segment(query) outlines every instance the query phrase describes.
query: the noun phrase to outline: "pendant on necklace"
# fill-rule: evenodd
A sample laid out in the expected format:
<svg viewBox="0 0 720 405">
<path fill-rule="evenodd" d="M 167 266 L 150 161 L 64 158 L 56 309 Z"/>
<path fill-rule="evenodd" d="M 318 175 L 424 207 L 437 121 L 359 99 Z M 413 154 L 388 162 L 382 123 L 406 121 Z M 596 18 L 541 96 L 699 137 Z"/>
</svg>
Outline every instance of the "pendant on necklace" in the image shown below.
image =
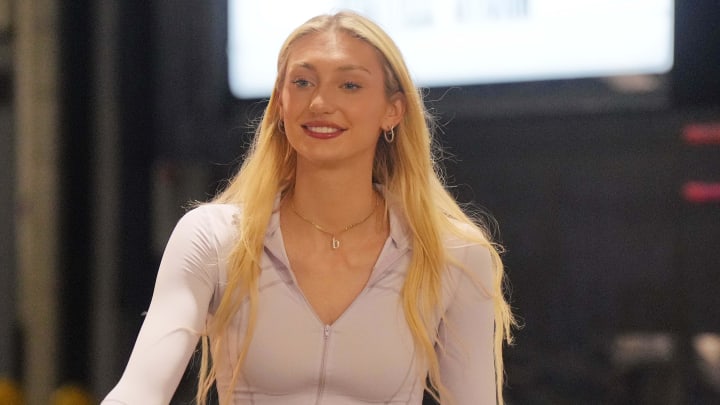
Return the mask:
<svg viewBox="0 0 720 405">
<path fill-rule="evenodd" d="M 338 249 L 340 246 L 340 242 L 338 239 L 337 240 L 333 234 L 332 237 L 331 246 L 333 250 Z"/>
</svg>

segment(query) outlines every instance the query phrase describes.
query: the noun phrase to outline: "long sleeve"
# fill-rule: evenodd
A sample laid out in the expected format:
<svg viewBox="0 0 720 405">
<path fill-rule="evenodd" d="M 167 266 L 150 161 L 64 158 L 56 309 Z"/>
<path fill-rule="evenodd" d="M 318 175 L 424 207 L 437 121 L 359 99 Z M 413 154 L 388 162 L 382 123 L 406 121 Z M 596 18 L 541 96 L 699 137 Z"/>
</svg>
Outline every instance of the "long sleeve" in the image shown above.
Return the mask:
<svg viewBox="0 0 720 405">
<path fill-rule="evenodd" d="M 493 341 L 494 325 L 493 299 L 489 296 L 492 291 L 493 270 L 490 255 L 486 248 L 478 245 L 471 245 L 460 248 L 463 254 L 459 258 L 461 263 L 466 269 L 451 268 L 450 278 L 454 291 L 450 296 L 445 315 L 440 327 L 440 346 L 438 350 L 441 376 L 456 405 L 485 405 L 496 404 L 496 388 Z"/>
<path fill-rule="evenodd" d="M 161 261 L 150 306 L 126 368 L 118 384 L 106 397 L 103 404 L 151 405 L 156 404 L 169 404 L 204 328 L 218 273 L 217 234 L 213 228 L 211 215 L 217 208 L 202 206 L 187 213 L 178 223 L 170 238 Z"/>
</svg>

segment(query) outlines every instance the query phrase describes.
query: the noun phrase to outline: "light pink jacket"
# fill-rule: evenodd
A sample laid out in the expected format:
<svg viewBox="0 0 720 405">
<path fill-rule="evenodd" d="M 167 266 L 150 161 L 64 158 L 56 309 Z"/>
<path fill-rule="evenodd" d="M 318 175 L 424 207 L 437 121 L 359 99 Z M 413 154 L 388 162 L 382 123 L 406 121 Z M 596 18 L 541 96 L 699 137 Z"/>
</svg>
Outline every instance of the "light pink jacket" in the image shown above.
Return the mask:
<svg viewBox="0 0 720 405">
<path fill-rule="evenodd" d="M 245 325 L 245 306 L 238 312 L 226 334 L 226 354 L 217 359 L 217 386 L 222 404 L 299 405 L 421 404 L 427 367 L 417 361 L 412 340 L 399 299 L 411 252 L 405 226 L 396 214 L 390 213 L 390 233 L 364 290 L 332 325 L 326 325 L 319 319 L 297 285 L 285 254 L 277 209 L 271 218 L 266 236 L 259 283 L 259 303 L 257 325 L 240 380 L 229 390 L 233 361 L 237 356 Z M 188 212 L 178 223 L 170 238 L 160 266 L 151 304 L 124 374 L 102 404 L 152 405 L 169 403 L 196 347 L 199 335 L 217 308 L 225 287 L 227 259 L 237 235 L 236 218 L 244 213 L 236 205 L 207 204 Z M 487 248 L 455 239 L 446 240 L 447 252 L 470 272 L 465 272 L 454 266 L 447 271 L 443 286 L 442 318 L 437 325 L 442 378 L 457 405 L 496 404 L 493 355 L 494 318 L 492 301 L 484 291 L 492 291 L 493 270 Z"/>
</svg>

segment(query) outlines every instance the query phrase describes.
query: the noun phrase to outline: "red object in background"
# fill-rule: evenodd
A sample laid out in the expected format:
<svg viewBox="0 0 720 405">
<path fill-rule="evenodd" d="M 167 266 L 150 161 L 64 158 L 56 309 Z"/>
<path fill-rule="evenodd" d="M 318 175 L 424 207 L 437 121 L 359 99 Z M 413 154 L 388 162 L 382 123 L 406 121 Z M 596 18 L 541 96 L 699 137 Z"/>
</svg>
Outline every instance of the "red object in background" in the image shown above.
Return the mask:
<svg viewBox="0 0 720 405">
<path fill-rule="evenodd" d="M 713 144 L 720 145 L 720 123 L 709 123 L 705 124 L 690 124 L 684 127 L 682 136 L 686 143 L 694 145 L 708 145 Z"/>
<path fill-rule="evenodd" d="M 683 197 L 687 202 L 694 203 L 707 203 L 720 202 L 720 182 L 716 183 L 710 183 L 694 181 L 684 183 L 682 190 Z"/>
</svg>

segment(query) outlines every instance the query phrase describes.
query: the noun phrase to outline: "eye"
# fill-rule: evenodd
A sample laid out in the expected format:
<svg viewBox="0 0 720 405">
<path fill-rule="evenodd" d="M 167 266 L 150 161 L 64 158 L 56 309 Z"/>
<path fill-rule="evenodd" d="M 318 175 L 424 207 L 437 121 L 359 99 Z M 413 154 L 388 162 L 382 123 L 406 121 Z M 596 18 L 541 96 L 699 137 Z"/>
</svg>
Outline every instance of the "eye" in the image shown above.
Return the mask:
<svg viewBox="0 0 720 405">
<path fill-rule="evenodd" d="M 347 81 L 348 82 L 344 82 L 341 86 L 341 88 L 348 90 L 356 90 L 361 88 L 361 86 L 355 82 Z"/>
<path fill-rule="evenodd" d="M 309 87 L 311 83 L 307 80 L 302 78 L 299 78 L 292 81 L 292 82 L 296 87 L 300 88 L 304 88 Z"/>
</svg>

